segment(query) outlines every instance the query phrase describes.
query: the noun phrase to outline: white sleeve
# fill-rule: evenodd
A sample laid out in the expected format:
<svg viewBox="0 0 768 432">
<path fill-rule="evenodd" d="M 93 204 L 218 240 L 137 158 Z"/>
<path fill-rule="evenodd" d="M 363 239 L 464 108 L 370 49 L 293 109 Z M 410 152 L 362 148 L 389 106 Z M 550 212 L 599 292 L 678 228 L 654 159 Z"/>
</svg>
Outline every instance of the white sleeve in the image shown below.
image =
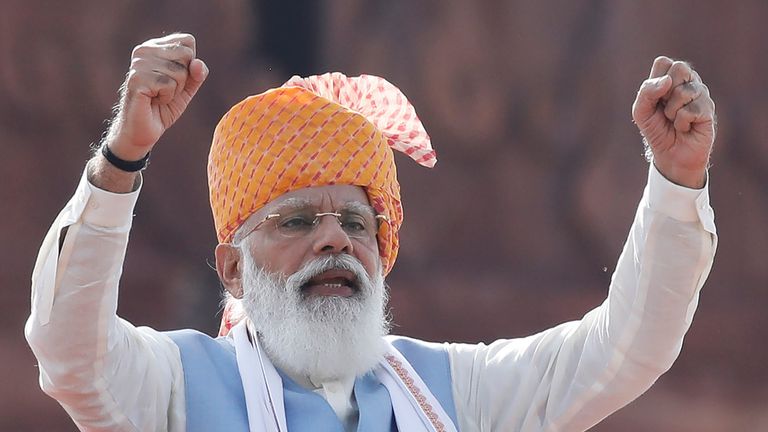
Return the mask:
<svg viewBox="0 0 768 432">
<path fill-rule="evenodd" d="M 448 344 L 453 390 L 460 430 L 465 431 L 555 431 L 574 432 L 588 429 L 647 390 L 659 376 L 669 369 L 681 350 L 683 338 L 692 321 L 700 290 L 711 268 L 717 243 L 713 212 L 709 204 L 708 189 L 694 190 L 675 185 L 664 178 L 651 164 L 648 183 L 626 243 L 612 278 L 608 297 L 602 305 L 586 314 L 580 321 L 570 322 L 526 338 L 496 341 L 488 345 Z"/>
<path fill-rule="evenodd" d="M 89 184 L 84 173 L 75 194 L 56 219 L 41 247 L 32 277 L 32 311 L 25 328 L 26 337 L 39 363 L 40 387 L 62 405 L 81 430 L 96 431 L 183 431 L 185 426 L 183 369 L 177 346 L 166 336 L 149 328 L 136 328 L 116 315 L 118 288 L 134 207 L 139 192 L 116 194 L 101 190 Z"/>
</svg>

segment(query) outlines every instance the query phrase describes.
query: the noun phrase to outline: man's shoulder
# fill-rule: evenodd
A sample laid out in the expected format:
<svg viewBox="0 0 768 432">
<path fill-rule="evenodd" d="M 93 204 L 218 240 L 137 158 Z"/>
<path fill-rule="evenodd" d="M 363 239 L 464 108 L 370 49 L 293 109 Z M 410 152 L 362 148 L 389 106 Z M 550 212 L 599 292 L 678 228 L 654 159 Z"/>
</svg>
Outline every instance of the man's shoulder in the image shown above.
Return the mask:
<svg viewBox="0 0 768 432">
<path fill-rule="evenodd" d="M 415 338 L 399 335 L 389 335 L 385 337 L 391 344 L 407 357 L 409 353 L 414 352 L 428 351 L 437 352 L 446 352 L 446 344 L 427 341 Z"/>
<path fill-rule="evenodd" d="M 213 337 L 205 333 L 192 329 L 179 329 L 181 330 L 164 331 L 162 333 L 171 339 L 179 348 L 184 358 L 184 354 L 205 354 L 209 356 L 219 353 L 226 355 L 234 355 L 234 346 L 231 337 Z"/>
<path fill-rule="evenodd" d="M 402 354 L 420 375 L 427 381 L 431 379 L 441 380 L 446 376 L 450 376 L 450 369 L 447 348 L 445 343 L 436 343 L 403 336 L 387 336 L 386 338 L 389 343 Z"/>
</svg>

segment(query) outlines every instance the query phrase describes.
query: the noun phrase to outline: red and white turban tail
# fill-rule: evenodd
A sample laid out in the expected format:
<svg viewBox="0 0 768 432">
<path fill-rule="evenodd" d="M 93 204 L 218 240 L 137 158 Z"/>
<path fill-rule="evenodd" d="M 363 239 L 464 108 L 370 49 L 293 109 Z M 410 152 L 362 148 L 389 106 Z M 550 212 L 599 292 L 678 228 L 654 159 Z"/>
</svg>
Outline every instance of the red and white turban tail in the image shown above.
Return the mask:
<svg viewBox="0 0 768 432">
<path fill-rule="evenodd" d="M 282 86 L 245 99 L 229 110 L 222 118 L 215 130 L 208 165 L 210 199 L 218 240 L 223 243 L 230 242 L 235 231 L 248 217 L 268 203 L 287 192 L 309 187 L 339 184 L 360 186 L 364 188 L 371 204 L 378 213 L 386 215 L 390 221 L 381 225 L 377 236 L 384 272 L 389 273 L 396 259 L 398 248 L 398 234 L 403 218 L 393 150 L 404 153 L 425 167 L 433 167 L 437 159 L 429 138 L 413 107 L 399 89 L 382 78 L 368 75 L 347 77 L 339 72 L 304 78 L 294 76 Z M 225 334 L 235 323 L 230 305 L 225 308 L 220 334 Z"/>
</svg>

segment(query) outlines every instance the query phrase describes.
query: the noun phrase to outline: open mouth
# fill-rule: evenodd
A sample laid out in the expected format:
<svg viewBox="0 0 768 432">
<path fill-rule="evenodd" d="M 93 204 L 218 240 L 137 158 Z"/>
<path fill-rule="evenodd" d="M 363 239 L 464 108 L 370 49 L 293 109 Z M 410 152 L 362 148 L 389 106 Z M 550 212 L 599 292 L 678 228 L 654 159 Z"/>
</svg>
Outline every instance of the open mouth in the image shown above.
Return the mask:
<svg viewBox="0 0 768 432">
<path fill-rule="evenodd" d="M 359 291 L 359 286 L 356 275 L 348 270 L 336 269 L 331 269 L 314 276 L 301 286 L 302 292 L 308 296 L 314 295 L 321 296 L 334 296 L 349 297 Z"/>
</svg>

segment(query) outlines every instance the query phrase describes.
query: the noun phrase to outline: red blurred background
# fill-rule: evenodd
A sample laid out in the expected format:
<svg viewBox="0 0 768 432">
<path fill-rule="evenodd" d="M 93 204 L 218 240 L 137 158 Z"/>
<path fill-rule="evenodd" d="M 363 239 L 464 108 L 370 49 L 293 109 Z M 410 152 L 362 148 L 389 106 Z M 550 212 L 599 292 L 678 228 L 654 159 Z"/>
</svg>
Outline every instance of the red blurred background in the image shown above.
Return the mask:
<svg viewBox="0 0 768 432">
<path fill-rule="evenodd" d="M 425 170 L 405 158 L 398 159 L 406 217 L 399 260 L 389 279 L 397 333 L 430 339 L 473 342 L 525 335 L 580 316 L 601 302 L 643 188 L 647 169 L 639 136 L 630 118 L 630 105 L 655 56 L 663 54 L 692 61 L 716 100 L 720 128 L 711 171 L 711 194 L 720 236 L 719 252 L 678 363 L 648 393 L 591 430 L 638 432 L 768 431 L 768 379 L 766 337 L 768 286 L 768 100 L 766 96 L 768 3 L 762 0 L 712 1 L 621 0 L 449 2 L 404 0 L 289 2 L 230 0 L 223 2 L 119 1 L 73 0 L 66 2 L 8 0 L 0 4 L 0 216 L 0 431 L 75 431 L 63 409 L 39 390 L 34 357 L 22 338 L 29 307 L 29 280 L 36 252 L 50 223 L 73 191 L 89 153 L 89 144 L 99 140 L 127 68 L 132 47 L 148 38 L 180 30 L 196 34 L 199 54 L 211 68 L 210 77 L 183 118 L 166 134 L 154 155 L 138 205 L 122 284 L 119 314 L 134 323 L 164 329 L 191 327 L 215 334 L 218 321 L 219 286 L 212 264 L 215 239 L 207 198 L 205 164 L 212 131 L 221 114 L 243 97 L 280 84 L 290 77 L 336 70 L 352 75 L 367 73 L 386 77 L 410 97 L 431 136 L 440 161 L 434 170 Z"/>
</svg>

